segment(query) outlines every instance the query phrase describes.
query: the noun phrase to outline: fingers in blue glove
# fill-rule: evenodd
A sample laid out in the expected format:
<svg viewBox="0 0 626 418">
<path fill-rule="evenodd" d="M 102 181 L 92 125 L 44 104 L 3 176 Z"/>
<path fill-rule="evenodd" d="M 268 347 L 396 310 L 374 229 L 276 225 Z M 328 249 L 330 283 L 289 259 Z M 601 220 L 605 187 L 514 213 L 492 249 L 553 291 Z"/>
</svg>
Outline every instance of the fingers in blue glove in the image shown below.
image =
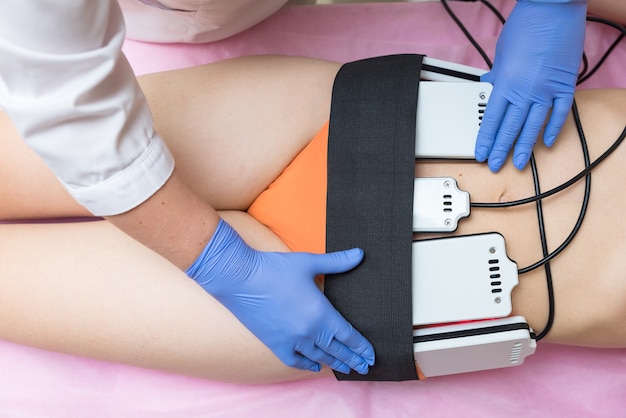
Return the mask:
<svg viewBox="0 0 626 418">
<path fill-rule="evenodd" d="M 504 164 L 512 147 L 518 136 L 524 124 L 525 119 L 528 113 L 528 108 L 522 108 L 513 104 L 509 104 L 506 109 L 506 112 L 502 120 L 502 124 L 496 136 L 495 142 L 492 147 L 488 157 L 488 165 L 492 172 L 498 172 Z"/>
<path fill-rule="evenodd" d="M 478 162 L 484 162 L 488 159 L 493 146 L 496 141 L 496 136 L 509 104 L 509 102 L 502 95 L 492 94 L 481 124 L 478 134 L 475 146 L 475 157 Z M 489 72 L 480 79 L 485 81 L 489 79 Z"/>
<path fill-rule="evenodd" d="M 536 103 L 531 106 L 531 107 L 522 130 L 517 140 L 515 147 L 513 160 L 515 167 L 521 170 L 527 165 L 529 161 L 538 137 L 540 134 L 550 109 L 546 106 Z"/>
<path fill-rule="evenodd" d="M 339 333 L 331 336 L 324 332 L 318 332 L 318 341 L 313 342 L 307 339 L 295 346 L 293 351 L 281 349 L 275 350 L 275 354 L 286 364 L 292 367 L 315 372 L 320 371 L 322 364 L 347 375 L 351 369 L 363 375 L 368 373 L 369 367 L 374 364 L 374 351 L 371 345 L 358 331 L 354 330 L 348 322 L 337 312 L 334 321 L 344 323 L 340 326 L 350 329 L 348 341 L 354 342 L 355 346 L 349 346 L 338 340 Z"/>
<path fill-rule="evenodd" d="M 545 127 L 543 138 L 545 146 L 551 147 L 554 143 L 571 110 L 573 101 L 573 97 L 569 96 L 567 97 L 559 98 L 555 99 L 550 117 Z"/>
<path fill-rule="evenodd" d="M 337 326 L 332 328 L 336 330 L 335 335 L 321 334 L 315 345 L 325 353 L 345 364 L 356 371 L 361 374 L 366 374 L 370 366 L 374 364 L 374 350 L 370 343 L 342 317 L 338 312 L 336 319 Z M 336 370 L 334 366 L 329 364 L 330 367 Z"/>
<path fill-rule="evenodd" d="M 355 249 L 326 254 L 261 252 L 250 248 L 227 223 L 221 219 L 213 237 L 200 256 L 186 273 L 224 305 L 227 309 L 280 359 L 287 365 L 304 370 L 319 371 L 321 363 L 346 374 L 351 368 L 365 374 L 374 362 L 374 350 L 370 343 L 345 320 L 316 286 L 314 282 L 315 275 L 345 272 L 357 266 L 363 258 L 363 250 Z"/>
<path fill-rule="evenodd" d="M 497 118 L 501 116 L 495 113 L 486 113 L 476 144 L 476 160 L 482 162 L 488 159 L 489 168 L 494 172 L 499 171 L 504 164 L 511 148 L 515 142 L 513 161 L 516 168 L 522 170 L 528 163 L 542 129 L 544 129 L 544 144 L 549 147 L 553 145 L 568 115 L 571 108 L 572 101 L 567 98 L 560 98 L 555 100 L 551 115 L 549 106 L 536 103 L 532 105 L 524 123 L 520 118 L 524 111 L 517 109 L 513 104 L 508 104 L 506 114 L 502 119 L 502 124 L 508 128 L 502 128 L 496 135 Z M 524 124 L 518 137 L 514 130 L 519 125 L 520 121 Z M 548 121 L 544 128 L 546 120 Z"/>
<path fill-rule="evenodd" d="M 370 366 L 374 364 L 375 358 L 374 348 L 371 343 L 333 308 L 336 314 L 327 324 L 326 330 L 332 330 L 333 332 L 318 333 L 318 338 L 315 344 L 322 351 L 338 361 L 342 368 L 338 368 L 333 364 L 326 362 L 322 363 L 345 374 L 345 365 L 361 374 L 366 374 Z M 350 250 L 335 252 L 326 254 L 312 255 L 317 274 L 329 274 L 345 272 L 354 268 L 362 261 L 364 254 L 363 250 L 356 248 Z"/>
<path fill-rule="evenodd" d="M 321 370 L 320 364 L 328 365 L 331 368 L 345 374 L 350 374 L 351 367 L 330 355 L 313 344 L 309 344 L 305 347 L 300 347 L 298 352 L 304 357 L 310 361 L 315 361 L 315 368 L 311 368 L 310 370 L 316 372 Z"/>
<path fill-rule="evenodd" d="M 313 372 L 319 372 L 321 369 L 320 361 L 326 364 L 325 361 L 333 361 L 329 358 L 324 358 L 318 357 L 320 362 L 312 360 L 317 357 L 311 353 L 304 354 L 300 352 L 295 351 L 288 354 L 282 354 L 274 352 L 279 358 L 283 363 L 290 367 L 295 368 L 302 370 L 307 370 Z"/>
<path fill-rule="evenodd" d="M 350 325 L 345 319 L 341 318 L 343 322 L 343 326 L 339 327 L 335 336 L 335 340 L 343 346 L 348 347 L 354 353 L 364 359 L 369 366 L 373 365 L 375 361 L 375 354 L 374 349 L 370 342 L 359 332 Z M 341 348 L 338 344 L 335 348 Z"/>
<path fill-rule="evenodd" d="M 333 274 L 345 272 L 351 270 L 362 262 L 364 255 L 363 249 L 358 248 L 352 248 L 354 249 L 323 254 L 311 254 L 311 266 L 316 274 Z"/>
<path fill-rule="evenodd" d="M 341 315 L 325 298 L 321 306 L 315 306 L 315 310 L 325 314 L 323 319 L 318 322 L 314 320 L 307 324 L 303 324 L 295 334 L 299 336 L 293 350 L 286 344 L 281 348 L 271 344 L 269 345 L 277 356 L 287 365 L 304 370 L 319 371 L 322 364 L 348 375 L 351 369 L 361 374 L 367 374 L 370 366 L 374 364 L 375 358 L 373 346 L 355 329 Z"/>
</svg>

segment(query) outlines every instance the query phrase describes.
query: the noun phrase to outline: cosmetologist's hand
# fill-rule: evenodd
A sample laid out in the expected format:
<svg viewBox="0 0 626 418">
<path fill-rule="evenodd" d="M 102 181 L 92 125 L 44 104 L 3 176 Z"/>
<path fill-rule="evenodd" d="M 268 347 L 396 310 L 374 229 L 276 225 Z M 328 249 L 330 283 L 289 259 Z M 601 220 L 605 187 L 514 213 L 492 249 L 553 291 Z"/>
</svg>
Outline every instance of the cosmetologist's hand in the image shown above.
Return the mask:
<svg viewBox="0 0 626 418">
<path fill-rule="evenodd" d="M 251 332 L 273 351 L 276 356 L 289 366 L 306 370 L 319 371 L 321 363 L 346 374 L 352 369 L 365 375 L 374 361 L 374 350 L 371 344 L 343 318 L 317 287 L 314 281 L 315 275 L 338 273 L 350 270 L 358 265 L 363 257 L 363 250 L 357 249 L 325 254 L 260 252 L 249 247 L 230 225 L 220 219 L 215 233 L 203 252 L 186 273 L 231 311 Z"/>
<path fill-rule="evenodd" d="M 478 162 L 488 161 L 489 168 L 495 172 L 500 170 L 514 144 L 513 163 L 519 169 L 524 168 L 528 162 L 534 146 L 543 128 L 543 141 L 548 147 L 553 144 L 562 127 L 571 108 L 582 56 L 586 23 L 586 0 L 518 0 L 504 26 L 497 42 L 493 68 L 480 79 L 494 85 L 477 138 L 475 156 Z"/>
</svg>

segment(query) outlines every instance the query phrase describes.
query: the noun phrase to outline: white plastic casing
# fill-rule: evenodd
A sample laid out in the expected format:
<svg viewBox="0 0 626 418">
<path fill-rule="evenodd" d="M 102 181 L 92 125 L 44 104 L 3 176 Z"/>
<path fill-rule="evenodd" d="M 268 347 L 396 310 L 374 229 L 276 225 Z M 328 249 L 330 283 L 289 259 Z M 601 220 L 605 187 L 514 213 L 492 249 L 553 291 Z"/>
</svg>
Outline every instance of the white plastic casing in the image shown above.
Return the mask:
<svg viewBox="0 0 626 418">
<path fill-rule="evenodd" d="M 524 318 L 519 316 L 500 319 L 419 329 L 414 331 L 414 358 L 419 368 L 426 377 L 430 377 L 516 366 L 522 364 L 527 356 L 534 354 L 537 344 Z"/>
<path fill-rule="evenodd" d="M 504 238 L 498 232 L 425 240 L 413 242 L 412 268 L 413 286 L 412 292 L 413 302 L 413 325 L 439 324 L 471 320 L 507 317 L 512 312 L 511 291 L 518 283 L 517 265 L 509 259 L 506 253 Z"/>
<path fill-rule="evenodd" d="M 420 74 L 420 78 L 424 80 L 443 81 L 458 81 L 467 82 L 467 80 L 458 76 L 455 76 L 455 73 L 463 73 L 479 77 L 486 73 L 486 70 L 449 61 L 437 59 L 426 56 L 423 59 L 423 63 L 424 67 Z M 426 66 L 434 67 L 438 67 L 438 71 L 434 70 L 429 70 Z"/>
<path fill-rule="evenodd" d="M 476 139 L 480 125 L 492 88 L 491 84 L 483 82 L 467 82 L 421 81 L 419 89 L 417 113 L 415 158 L 473 159 Z"/>
<path fill-rule="evenodd" d="M 447 178 L 416 178 L 414 182 L 413 227 L 413 232 L 452 232 L 456 230 L 459 220 L 470 215 L 470 197 L 468 192 L 459 190 L 455 178 L 445 177 Z"/>
</svg>

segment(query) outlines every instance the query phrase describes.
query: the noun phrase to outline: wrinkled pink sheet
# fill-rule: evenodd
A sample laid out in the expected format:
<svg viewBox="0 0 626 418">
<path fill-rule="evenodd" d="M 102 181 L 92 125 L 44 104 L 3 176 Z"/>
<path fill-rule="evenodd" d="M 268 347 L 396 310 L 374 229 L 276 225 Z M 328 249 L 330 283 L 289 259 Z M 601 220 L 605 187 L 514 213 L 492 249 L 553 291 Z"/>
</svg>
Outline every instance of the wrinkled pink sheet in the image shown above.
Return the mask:
<svg viewBox="0 0 626 418">
<path fill-rule="evenodd" d="M 601 350 L 540 344 L 537 353 L 519 367 L 405 383 L 356 383 L 338 382 L 331 378 L 266 386 L 240 386 L 177 376 L 38 350 L 0 341 L 0 417 L 20 418 L 111 417 L 153 418 L 232 417 L 414 417 L 626 417 L 626 350 Z M 437 3 L 392 3 L 351 5 L 301 6 L 286 8 L 256 27 L 230 39 L 210 45 L 155 45 L 127 42 L 125 51 L 138 74 L 199 64 L 236 56 L 263 53 L 301 55 L 344 61 L 385 54 L 412 52 L 484 68 L 481 58 Z M 501 25 L 484 6 L 477 2 L 450 4 L 491 57 Z M 621 45 L 597 74 L 584 87 L 626 87 L 626 45 Z M 595 63 L 616 36 L 613 31 L 590 24 L 586 50 L 591 63 Z M 507 15 L 515 1 L 495 0 L 494 4 Z"/>
</svg>

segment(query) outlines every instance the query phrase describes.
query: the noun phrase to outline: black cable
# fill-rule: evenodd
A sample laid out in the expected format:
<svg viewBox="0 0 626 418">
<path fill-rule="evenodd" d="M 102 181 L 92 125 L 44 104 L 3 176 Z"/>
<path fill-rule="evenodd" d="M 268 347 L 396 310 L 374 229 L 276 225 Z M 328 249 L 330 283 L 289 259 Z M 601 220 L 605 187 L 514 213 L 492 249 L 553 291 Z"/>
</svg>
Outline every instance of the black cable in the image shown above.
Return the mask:
<svg viewBox="0 0 626 418">
<path fill-rule="evenodd" d="M 493 14 L 497 17 L 499 21 L 503 24 L 505 23 L 505 19 L 504 17 L 496 7 L 488 1 L 486 0 L 479 0 L 481 3 L 491 10 Z"/>
<path fill-rule="evenodd" d="M 626 26 L 610 20 L 593 16 L 587 16 L 587 21 L 599 23 L 609 26 L 619 31 L 621 34 L 626 35 Z"/>
<path fill-rule="evenodd" d="M 470 33 L 466 27 L 448 5 L 447 0 L 440 0 L 442 5 L 448 14 L 453 20 L 466 37 L 479 53 L 487 64 L 490 69 L 493 65 L 489 57 L 483 49 Z"/>
<path fill-rule="evenodd" d="M 587 73 L 585 71 L 581 72 L 578 79 L 577 84 L 578 85 L 582 84 L 595 74 L 595 73 L 601 66 L 606 60 L 610 54 L 624 38 L 625 36 L 624 34 L 620 34 L 613 42 L 601 57 L 594 67 Z"/>
<path fill-rule="evenodd" d="M 546 281 L 549 304 L 548 318 L 543 330 L 536 336 L 537 342 L 548 334 L 553 324 L 555 312 L 555 301 L 553 283 L 548 262 L 546 262 Z M 589 173 L 586 178 L 585 193 L 583 200 L 583 207 L 574 229 L 568 238 L 560 248 L 565 248 L 572 240 L 568 241 L 569 238 L 573 239 L 580 227 L 588 206 L 591 181 L 591 174 Z M 586 167 L 590 166 L 588 149 L 586 140 L 580 119 L 576 103 L 574 100 L 572 108 L 576 125 L 583 150 L 584 162 Z M 549 261 L 549 257 L 546 257 L 544 250 L 544 258 Z M 555 251 L 551 259 L 559 252 Z"/>
<path fill-rule="evenodd" d="M 589 68 L 589 64 L 587 56 L 585 52 L 583 50 L 582 61 L 582 67 L 580 70 L 577 81 L 577 85 L 581 83 L 581 78 L 585 76 Z"/>
<path fill-rule="evenodd" d="M 594 169 L 608 157 L 624 140 L 626 136 L 626 126 L 621 134 L 607 150 L 587 167 L 569 180 L 562 184 L 550 190 L 543 192 L 538 195 L 525 198 L 513 201 L 505 202 L 489 202 L 491 203 L 474 202 L 470 203 L 470 207 L 483 208 L 500 208 L 517 206 L 534 202 L 548 197 L 560 192 L 569 187 L 584 177 Z"/>
<path fill-rule="evenodd" d="M 533 270 L 543 265 L 548 262 L 559 254 L 570 244 L 582 225 L 588 207 L 590 194 L 591 182 L 591 173 L 590 171 L 586 174 L 585 189 L 581 210 L 578 218 L 572 230 L 568 236 L 559 247 L 540 260 L 524 268 L 519 270 L 519 274 L 523 274 Z M 572 108 L 574 119 L 577 129 L 582 149 L 585 167 L 586 170 L 591 166 L 590 161 L 588 148 L 586 138 L 582 126 L 576 102 L 574 101 Z"/>
<path fill-rule="evenodd" d="M 538 341 L 544 337 L 549 331 L 554 321 L 555 303 L 552 275 L 550 263 L 548 262 L 543 266 L 545 267 L 547 291 L 548 295 L 548 318 L 544 327 L 544 328 L 540 334 L 534 337 Z M 542 205 L 542 201 L 538 200 L 536 203 L 538 223 L 543 256 L 546 257 L 549 255 Z M 540 189 L 538 172 L 534 155 L 531 154 L 530 162 L 535 190 L 535 194 L 540 194 Z"/>
<path fill-rule="evenodd" d="M 591 77 L 601 66 L 617 46 L 626 36 L 626 26 L 620 24 L 607 19 L 591 16 L 587 16 L 586 20 L 589 22 L 599 23 L 616 29 L 620 34 L 603 54 L 594 67 L 588 72 L 588 63 L 586 55 L 583 53 L 583 68 L 580 73 L 578 78 L 577 85 L 581 84 Z"/>
<path fill-rule="evenodd" d="M 579 75 L 577 85 L 581 84 L 591 77 L 601 66 L 609 56 L 614 49 L 623 39 L 626 35 L 626 26 L 620 24 L 606 19 L 593 16 L 587 16 L 586 20 L 589 22 L 599 23 L 616 29 L 620 34 L 603 54 L 600 59 L 592 69 L 588 71 L 588 62 L 585 54 L 583 54 L 583 68 Z"/>
</svg>

